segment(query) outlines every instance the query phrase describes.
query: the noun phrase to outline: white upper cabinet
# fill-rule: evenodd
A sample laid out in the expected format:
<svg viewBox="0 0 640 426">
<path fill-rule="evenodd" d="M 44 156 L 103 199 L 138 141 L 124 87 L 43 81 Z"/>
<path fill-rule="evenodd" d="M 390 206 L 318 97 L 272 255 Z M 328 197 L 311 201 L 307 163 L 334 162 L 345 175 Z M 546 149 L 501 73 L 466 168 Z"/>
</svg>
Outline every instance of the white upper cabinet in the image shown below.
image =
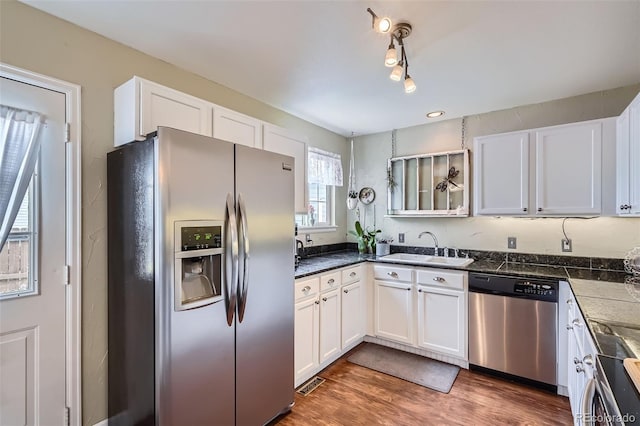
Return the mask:
<svg viewBox="0 0 640 426">
<path fill-rule="evenodd" d="M 602 122 L 588 122 L 553 127 L 535 131 L 536 167 L 536 214 L 543 215 L 592 214 L 600 214 L 601 210 L 602 126 Z"/>
<path fill-rule="evenodd" d="M 262 148 L 262 122 L 254 118 L 223 107 L 215 106 L 213 109 L 213 137 L 219 139 L 236 143 L 256 148 Z"/>
<path fill-rule="evenodd" d="M 503 134 L 474 138 L 474 214 L 479 215 L 558 216 L 577 215 L 600 215 L 603 211 L 602 187 L 604 182 L 613 189 L 613 150 L 613 122 L 610 118 Z M 609 139 L 607 149 L 603 151 L 603 134 Z M 612 192 L 611 197 L 607 197 L 607 205 L 613 203 Z"/>
<path fill-rule="evenodd" d="M 616 214 L 623 216 L 640 216 L 640 93 L 617 119 L 616 150 L 617 191 Z"/>
<path fill-rule="evenodd" d="M 474 215 L 510 215 L 527 214 L 529 202 L 529 132 L 518 132 L 475 138 L 474 143 L 474 165 L 475 169 L 474 198 Z"/>
<path fill-rule="evenodd" d="M 200 99 L 172 89 L 149 81 L 136 76 L 114 90 L 114 147 L 136 140 L 143 140 L 147 134 L 157 130 L 158 126 L 167 126 L 208 136 L 212 136 L 212 104 Z"/>
<path fill-rule="evenodd" d="M 306 136 L 301 135 L 296 132 L 270 124 L 264 124 L 263 129 L 263 146 L 264 150 L 291 156 L 295 159 L 295 211 L 299 213 L 307 213 L 306 190 L 307 185 L 306 182 L 307 145 L 308 141 Z"/>
</svg>

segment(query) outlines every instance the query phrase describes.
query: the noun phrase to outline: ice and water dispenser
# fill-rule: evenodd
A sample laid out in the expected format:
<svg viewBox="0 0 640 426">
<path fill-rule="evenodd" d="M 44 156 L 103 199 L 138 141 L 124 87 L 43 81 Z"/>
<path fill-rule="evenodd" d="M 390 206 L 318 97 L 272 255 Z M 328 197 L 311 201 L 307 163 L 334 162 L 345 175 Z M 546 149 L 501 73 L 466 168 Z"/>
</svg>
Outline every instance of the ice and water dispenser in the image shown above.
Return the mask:
<svg viewBox="0 0 640 426">
<path fill-rule="evenodd" d="M 175 310 L 180 311 L 195 308 L 217 302 L 223 299 L 222 286 L 222 263 L 223 249 L 222 245 L 223 237 L 222 233 L 223 227 L 223 221 L 176 221 L 175 226 L 175 273 L 174 288 Z"/>
</svg>

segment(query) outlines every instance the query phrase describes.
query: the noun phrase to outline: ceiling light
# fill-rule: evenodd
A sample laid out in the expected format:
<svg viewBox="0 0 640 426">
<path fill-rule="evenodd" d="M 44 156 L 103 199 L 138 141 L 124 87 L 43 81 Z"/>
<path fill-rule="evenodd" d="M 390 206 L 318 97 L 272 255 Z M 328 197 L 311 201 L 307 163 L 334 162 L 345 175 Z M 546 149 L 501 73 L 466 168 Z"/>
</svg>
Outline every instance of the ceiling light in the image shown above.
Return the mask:
<svg viewBox="0 0 640 426">
<path fill-rule="evenodd" d="M 395 66 L 398 62 L 397 58 L 397 54 L 393 40 L 393 36 L 392 35 L 391 40 L 391 41 L 385 56 L 385 66 L 390 67 L 391 67 Z"/>
<path fill-rule="evenodd" d="M 445 112 L 443 111 L 434 111 L 426 114 L 426 117 L 429 118 L 436 118 L 441 116 L 445 114 Z"/>
<path fill-rule="evenodd" d="M 403 73 L 404 71 L 404 66 L 403 61 L 400 61 L 393 69 L 389 77 L 391 80 L 396 81 L 400 81 Z"/>
<path fill-rule="evenodd" d="M 406 22 L 402 22 L 392 25 L 390 18 L 378 18 L 376 14 L 369 8 L 366 10 L 372 15 L 372 26 L 374 30 L 381 33 L 390 32 L 390 42 L 385 57 L 385 67 L 393 67 L 389 77 L 392 81 L 400 81 L 404 72 L 405 79 L 404 84 L 406 94 L 416 91 L 416 85 L 412 78 L 408 75 L 408 61 L 406 55 L 404 44 L 404 39 L 410 35 L 412 31 L 412 26 Z M 395 47 L 396 40 L 401 50 L 400 59 Z"/>
<path fill-rule="evenodd" d="M 392 22 L 390 18 L 386 17 L 379 18 L 369 7 L 367 10 L 372 16 L 372 28 L 377 32 L 385 34 L 391 31 L 393 26 Z"/>
<path fill-rule="evenodd" d="M 405 93 L 412 93 L 416 90 L 416 86 L 412 78 L 407 74 L 405 77 L 404 85 Z"/>
</svg>

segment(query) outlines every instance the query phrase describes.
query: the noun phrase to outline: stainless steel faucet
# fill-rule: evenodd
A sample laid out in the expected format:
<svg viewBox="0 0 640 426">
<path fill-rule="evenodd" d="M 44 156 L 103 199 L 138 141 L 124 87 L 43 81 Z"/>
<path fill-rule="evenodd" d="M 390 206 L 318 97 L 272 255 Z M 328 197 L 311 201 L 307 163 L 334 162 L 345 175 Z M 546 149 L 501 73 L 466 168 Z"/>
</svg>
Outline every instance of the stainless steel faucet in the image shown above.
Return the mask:
<svg viewBox="0 0 640 426">
<path fill-rule="evenodd" d="M 420 237 L 421 239 L 422 235 L 427 234 L 431 236 L 433 238 L 434 242 L 434 246 L 435 256 L 438 256 L 438 241 L 436 237 L 433 233 L 428 231 L 423 231 L 425 232 L 421 232 L 418 236 L 419 239 Z"/>
</svg>

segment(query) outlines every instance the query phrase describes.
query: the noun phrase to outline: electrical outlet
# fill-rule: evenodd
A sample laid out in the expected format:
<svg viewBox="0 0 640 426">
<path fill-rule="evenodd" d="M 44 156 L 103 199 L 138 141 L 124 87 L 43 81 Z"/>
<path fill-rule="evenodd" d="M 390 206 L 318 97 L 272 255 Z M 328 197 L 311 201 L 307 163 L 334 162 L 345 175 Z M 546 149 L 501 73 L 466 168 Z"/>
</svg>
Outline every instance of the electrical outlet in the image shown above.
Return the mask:
<svg viewBox="0 0 640 426">
<path fill-rule="evenodd" d="M 508 248 L 511 249 L 516 249 L 517 247 L 517 241 L 516 237 L 508 237 Z"/>
<path fill-rule="evenodd" d="M 403 233 L 399 233 L 398 235 L 398 239 L 399 243 L 404 243 L 405 241 L 405 234 Z"/>
<path fill-rule="evenodd" d="M 563 239 L 561 240 L 562 252 L 572 252 L 572 240 L 570 239 Z"/>
</svg>

